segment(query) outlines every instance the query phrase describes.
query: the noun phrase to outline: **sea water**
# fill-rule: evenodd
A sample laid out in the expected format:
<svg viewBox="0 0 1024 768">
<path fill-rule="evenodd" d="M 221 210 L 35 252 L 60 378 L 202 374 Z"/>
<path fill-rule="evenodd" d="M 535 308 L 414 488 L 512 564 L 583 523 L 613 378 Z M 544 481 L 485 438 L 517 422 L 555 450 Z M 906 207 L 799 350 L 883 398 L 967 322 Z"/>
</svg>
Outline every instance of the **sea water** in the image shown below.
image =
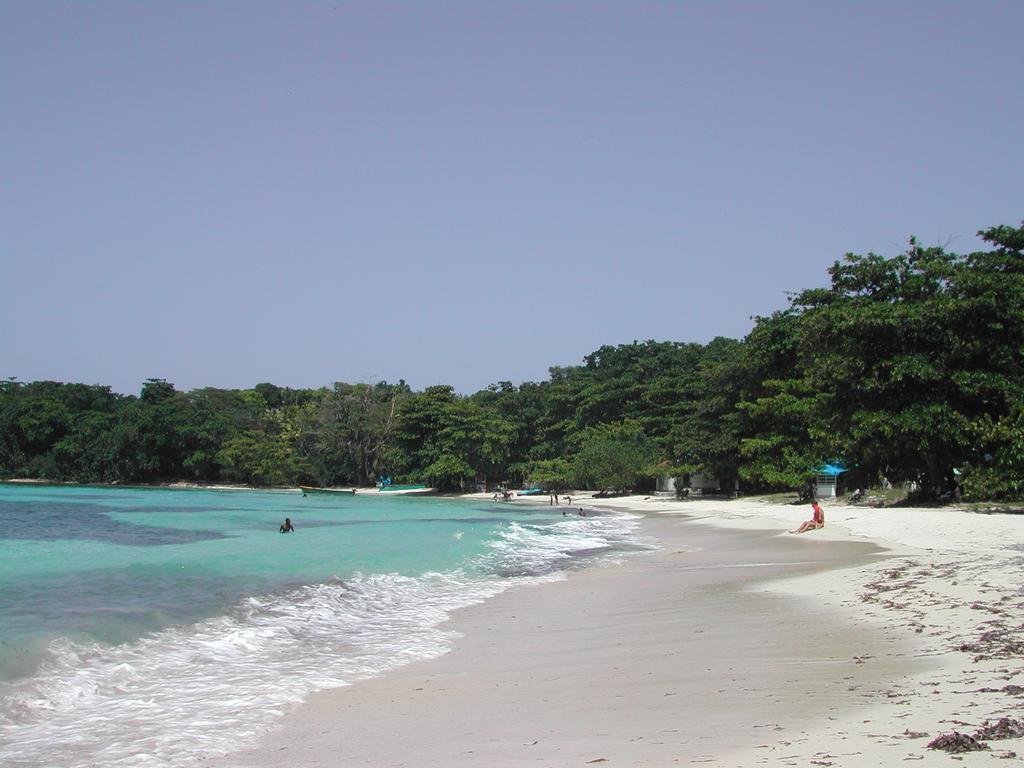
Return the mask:
<svg viewBox="0 0 1024 768">
<path fill-rule="evenodd" d="M 566 570 L 644 548 L 635 533 L 637 518 L 627 515 L 563 515 L 564 507 L 375 494 L 302 496 L 299 492 L 0 485 L 0 764 L 9 768 L 97 766 L 188 766 L 249 745 L 314 690 L 344 685 L 446 651 L 453 636 L 442 624 L 452 610 L 485 600 L 515 585 L 560 578 Z M 291 517 L 295 533 L 277 533 L 285 517 Z"/>
</svg>

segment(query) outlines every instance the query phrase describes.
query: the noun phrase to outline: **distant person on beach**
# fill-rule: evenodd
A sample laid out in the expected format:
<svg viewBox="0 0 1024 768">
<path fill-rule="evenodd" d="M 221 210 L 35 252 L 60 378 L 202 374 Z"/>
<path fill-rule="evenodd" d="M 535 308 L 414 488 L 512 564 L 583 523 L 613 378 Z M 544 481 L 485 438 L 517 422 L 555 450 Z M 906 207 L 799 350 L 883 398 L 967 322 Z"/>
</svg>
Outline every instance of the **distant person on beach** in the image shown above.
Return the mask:
<svg viewBox="0 0 1024 768">
<path fill-rule="evenodd" d="M 279 531 L 281 533 L 287 533 L 294 532 L 295 529 L 291 522 L 290 518 L 285 518 L 284 523 L 280 526 Z"/>
<path fill-rule="evenodd" d="M 572 498 L 570 495 L 566 495 L 565 498 L 567 500 L 567 504 L 570 505 L 571 505 Z"/>
<path fill-rule="evenodd" d="M 813 515 L 811 519 L 803 523 L 796 529 L 789 532 L 799 534 L 810 530 L 819 529 L 824 527 L 824 514 L 817 500 L 812 500 L 812 507 L 814 511 Z"/>
</svg>

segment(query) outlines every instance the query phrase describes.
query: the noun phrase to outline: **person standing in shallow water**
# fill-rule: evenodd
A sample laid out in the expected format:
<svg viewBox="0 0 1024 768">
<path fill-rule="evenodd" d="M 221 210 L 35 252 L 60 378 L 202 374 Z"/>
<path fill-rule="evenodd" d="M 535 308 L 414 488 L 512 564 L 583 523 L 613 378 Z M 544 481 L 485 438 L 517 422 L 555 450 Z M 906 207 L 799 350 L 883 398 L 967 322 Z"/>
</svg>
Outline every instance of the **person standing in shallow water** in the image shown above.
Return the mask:
<svg viewBox="0 0 1024 768">
<path fill-rule="evenodd" d="M 290 518 L 285 518 L 284 523 L 280 526 L 279 531 L 281 533 L 287 533 L 294 532 L 295 529 L 291 522 Z"/>
</svg>

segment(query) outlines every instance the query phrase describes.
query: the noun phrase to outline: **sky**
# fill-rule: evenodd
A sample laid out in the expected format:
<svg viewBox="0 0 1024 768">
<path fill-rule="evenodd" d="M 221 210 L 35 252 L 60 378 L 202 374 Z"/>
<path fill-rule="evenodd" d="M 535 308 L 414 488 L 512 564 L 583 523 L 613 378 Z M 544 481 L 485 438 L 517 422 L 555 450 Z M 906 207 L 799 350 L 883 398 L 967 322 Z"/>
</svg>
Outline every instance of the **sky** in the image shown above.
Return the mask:
<svg viewBox="0 0 1024 768">
<path fill-rule="evenodd" d="M 247 388 L 264 381 L 296 388 L 403 379 L 416 389 L 444 382 L 467 394 L 499 381 L 545 381 L 550 366 L 574 365 L 601 346 L 649 339 L 705 343 L 717 336 L 744 337 L 757 317 L 786 307 L 788 293 L 828 283 L 827 267 L 848 252 L 897 255 L 911 236 L 964 253 L 981 248 L 977 230 L 1024 220 L 1023 2 L 600 2 L 72 2 L 8 1 L 0 4 L 0 379 L 77 381 L 137 394 L 146 378 L 165 378 L 182 391 L 202 387 Z"/>
</svg>

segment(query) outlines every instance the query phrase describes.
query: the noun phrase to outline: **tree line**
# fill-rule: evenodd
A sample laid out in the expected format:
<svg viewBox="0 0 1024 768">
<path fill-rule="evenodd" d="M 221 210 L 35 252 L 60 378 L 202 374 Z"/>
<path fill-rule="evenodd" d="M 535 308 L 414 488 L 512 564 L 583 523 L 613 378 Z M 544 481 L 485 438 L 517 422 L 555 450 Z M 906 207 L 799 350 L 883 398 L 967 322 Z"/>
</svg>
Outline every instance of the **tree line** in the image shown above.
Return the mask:
<svg viewBox="0 0 1024 768">
<path fill-rule="evenodd" d="M 1024 229 L 1001 225 L 979 233 L 988 249 L 963 255 L 911 241 L 906 251 L 893 257 L 848 254 L 829 268 L 830 285 L 792 293 L 787 309 L 759 318 L 745 339 L 717 338 L 707 344 L 647 341 L 599 348 L 576 366 L 550 368 L 546 382 L 498 383 L 467 396 L 444 384 L 414 391 L 405 383 L 340 383 L 317 389 L 293 389 L 264 382 L 244 391 L 206 388 L 182 392 L 163 379 L 147 379 L 139 396 L 120 395 L 105 386 L 51 382 L 0 382 L 0 477 L 30 477 L 60 481 L 136 483 L 175 479 L 260 485 L 366 485 L 382 476 L 450 488 L 479 477 L 516 484 L 528 480 L 561 487 L 642 488 L 660 474 L 684 478 L 698 472 L 750 490 L 797 489 L 825 461 L 842 461 L 861 485 L 912 482 L 924 498 L 938 498 L 955 490 L 972 499 L 1020 499 L 1024 492 Z"/>
</svg>

